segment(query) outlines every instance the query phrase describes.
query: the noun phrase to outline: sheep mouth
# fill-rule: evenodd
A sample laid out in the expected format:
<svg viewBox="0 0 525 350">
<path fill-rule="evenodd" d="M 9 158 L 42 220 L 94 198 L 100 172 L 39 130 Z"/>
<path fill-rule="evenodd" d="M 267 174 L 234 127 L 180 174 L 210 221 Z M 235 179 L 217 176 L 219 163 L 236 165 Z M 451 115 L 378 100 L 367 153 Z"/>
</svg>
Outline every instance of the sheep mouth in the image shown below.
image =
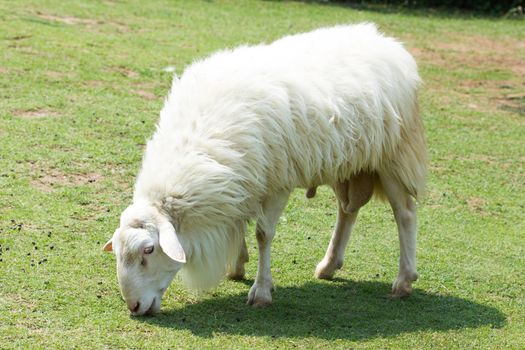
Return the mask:
<svg viewBox="0 0 525 350">
<path fill-rule="evenodd" d="M 132 312 L 132 316 L 150 316 L 154 314 L 158 311 L 158 308 L 156 304 L 157 298 L 153 298 L 153 299 L 149 307 L 144 311 L 139 310 Z"/>
<path fill-rule="evenodd" d="M 156 307 L 156 298 L 154 298 L 150 306 L 146 312 L 145 311 L 145 315 L 152 315 L 157 312 Z"/>
</svg>

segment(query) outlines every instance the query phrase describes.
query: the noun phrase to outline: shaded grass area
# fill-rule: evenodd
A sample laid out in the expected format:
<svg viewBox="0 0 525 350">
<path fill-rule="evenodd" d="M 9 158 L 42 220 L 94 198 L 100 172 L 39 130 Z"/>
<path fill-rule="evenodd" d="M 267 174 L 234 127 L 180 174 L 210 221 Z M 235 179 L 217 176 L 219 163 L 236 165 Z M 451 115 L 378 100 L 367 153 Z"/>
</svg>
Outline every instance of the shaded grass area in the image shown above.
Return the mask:
<svg viewBox="0 0 525 350">
<path fill-rule="evenodd" d="M 438 14 L 424 11 L 403 11 L 327 6 L 315 3 L 252 1 L 95 1 L 91 2 L 27 1 L 0 3 L 0 264 L 0 348 L 289 348 L 522 348 L 525 325 L 525 247 L 523 243 L 525 175 L 525 124 L 523 118 L 525 79 L 525 30 L 521 22 Z M 335 199 L 329 190 L 321 187 L 316 198 L 307 202 L 301 189 L 294 193 L 279 225 L 273 247 L 274 305 L 267 309 L 252 309 L 243 304 L 256 270 L 255 238 L 248 237 L 251 260 L 247 265 L 247 282 L 223 282 L 218 288 L 199 297 L 183 289 L 176 279 L 168 291 L 160 316 L 153 318 L 130 318 L 117 288 L 114 257 L 99 251 L 117 226 L 120 213 L 128 204 L 146 140 L 152 134 L 173 74 L 164 70 L 174 66 L 179 74 L 188 63 L 216 50 L 245 43 L 268 42 L 283 35 L 333 24 L 362 21 L 376 21 L 382 30 L 401 39 L 418 60 L 424 84 L 420 98 L 431 158 L 427 198 L 419 205 L 419 279 L 413 296 L 405 300 L 391 299 L 388 294 L 397 270 L 398 248 L 395 225 L 389 207 L 373 202 L 362 210 L 347 252 L 345 264 L 334 282 L 315 281 L 312 276 L 315 265 L 323 256 L 335 219 Z"/>
<path fill-rule="evenodd" d="M 523 7 L 523 2 L 517 1 L 508 1 L 504 2 L 498 1 L 412 1 L 384 1 L 378 0 L 366 1 L 344 0 L 302 0 L 303 2 L 351 8 L 390 14 L 400 12 L 407 14 L 414 13 L 420 15 L 424 15 L 430 12 L 434 15 L 447 18 L 451 17 L 462 18 L 470 18 L 474 17 L 483 18 L 498 18 L 502 16 L 509 18 L 520 20 L 524 18 Z"/>
<path fill-rule="evenodd" d="M 452 296 L 439 295 L 416 290 L 411 298 L 403 299 L 393 299 L 384 292 L 390 289 L 390 284 L 379 282 L 336 279 L 332 282 L 309 282 L 301 285 L 279 288 L 275 294 L 275 301 L 280 307 L 261 309 L 247 308 L 244 304 L 246 297 L 245 293 L 214 298 L 166 311 L 156 317 L 137 318 L 142 322 L 174 329 L 187 330 L 201 337 L 213 337 L 214 332 L 253 336 L 299 338 L 314 336 L 325 340 L 345 339 L 354 341 L 396 336 L 406 332 L 444 331 L 485 326 L 499 329 L 505 325 L 505 316 L 495 308 Z M 244 282 L 248 287 L 254 281 L 248 280 Z"/>
</svg>

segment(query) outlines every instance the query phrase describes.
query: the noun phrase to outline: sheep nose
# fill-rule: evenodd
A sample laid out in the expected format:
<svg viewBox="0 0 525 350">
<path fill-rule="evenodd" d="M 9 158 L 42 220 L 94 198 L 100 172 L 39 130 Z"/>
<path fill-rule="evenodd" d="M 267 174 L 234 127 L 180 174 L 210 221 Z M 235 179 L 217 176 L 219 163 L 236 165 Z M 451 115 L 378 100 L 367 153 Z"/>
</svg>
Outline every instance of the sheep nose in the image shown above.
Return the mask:
<svg viewBox="0 0 525 350">
<path fill-rule="evenodd" d="M 139 302 L 128 301 L 127 304 L 128 309 L 132 312 L 137 312 L 139 310 L 140 304 Z"/>
</svg>

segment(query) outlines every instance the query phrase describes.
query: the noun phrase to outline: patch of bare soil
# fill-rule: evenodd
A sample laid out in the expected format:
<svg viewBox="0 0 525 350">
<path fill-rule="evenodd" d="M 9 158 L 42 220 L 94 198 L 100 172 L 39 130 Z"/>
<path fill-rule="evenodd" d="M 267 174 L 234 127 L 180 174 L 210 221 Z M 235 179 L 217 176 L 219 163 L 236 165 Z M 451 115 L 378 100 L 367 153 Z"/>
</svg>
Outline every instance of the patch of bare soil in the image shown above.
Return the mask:
<svg viewBox="0 0 525 350">
<path fill-rule="evenodd" d="M 468 36 L 455 33 L 451 33 L 447 36 L 447 41 L 433 42 L 431 46 L 414 48 L 410 50 L 421 64 L 433 64 L 448 70 L 460 70 L 469 69 L 481 72 L 508 72 L 512 74 L 512 78 L 506 80 L 484 79 L 463 79 L 455 90 L 461 96 L 466 106 L 472 109 L 495 110 L 503 110 L 525 116 L 525 95 L 513 92 L 525 89 L 525 42 L 518 41 L 508 38 L 490 38 L 478 35 L 474 36 Z"/>
<path fill-rule="evenodd" d="M 476 212 L 483 215 L 488 215 L 488 214 L 484 209 L 487 203 L 484 199 L 476 197 L 472 197 L 467 199 L 467 204 L 470 211 Z"/>
<path fill-rule="evenodd" d="M 58 81 L 63 80 L 66 78 L 72 78 L 74 74 L 61 72 L 55 71 L 46 71 L 45 74 L 48 77 L 53 80 Z"/>
<path fill-rule="evenodd" d="M 38 51 L 32 47 L 23 45 L 16 43 L 15 44 L 11 44 L 7 46 L 8 49 L 12 49 L 19 53 L 36 56 L 48 56 L 48 55 L 40 51 Z"/>
<path fill-rule="evenodd" d="M 497 40 L 481 36 L 470 36 L 460 38 L 456 41 L 436 43 L 437 48 L 451 53 L 456 61 L 460 64 L 468 66 L 474 66 L 482 68 L 500 68 L 509 69 L 518 74 L 525 72 L 522 61 L 519 57 L 520 50 L 522 55 L 525 48 L 525 44 L 516 41 L 505 39 Z"/>
<path fill-rule="evenodd" d="M 131 78 L 135 78 L 139 77 L 139 74 L 136 72 L 126 67 L 122 66 L 117 66 L 119 67 L 114 67 L 111 69 L 112 71 L 117 72 L 126 77 Z"/>
<path fill-rule="evenodd" d="M 505 111 L 522 116 L 525 116 L 525 103 L 520 105 L 513 103 L 508 103 L 507 101 L 503 101 L 505 102 L 501 102 L 498 106 L 498 109 Z"/>
<path fill-rule="evenodd" d="M 87 27 L 91 29 L 95 29 L 99 26 L 108 25 L 118 30 L 119 32 L 124 33 L 130 32 L 130 28 L 126 25 L 122 23 L 113 21 L 108 21 L 95 19 L 85 18 L 81 18 L 73 16 L 61 16 L 37 12 L 35 15 L 42 19 L 63 23 L 69 25 L 82 25 Z"/>
<path fill-rule="evenodd" d="M 44 19 L 63 23 L 71 25 L 81 24 L 88 25 L 92 25 L 103 24 L 103 22 L 97 20 L 84 18 L 80 18 L 71 16 L 59 16 L 37 12 L 38 17 Z"/>
<path fill-rule="evenodd" d="M 34 109 L 30 110 L 17 110 L 13 111 L 13 115 L 14 115 L 23 119 L 40 119 L 42 118 L 57 117 L 61 115 L 58 112 L 46 109 Z"/>
<path fill-rule="evenodd" d="M 21 308 L 32 311 L 37 308 L 36 307 L 36 303 L 32 302 L 18 294 L 9 294 L 5 295 L 5 297 L 12 305 L 16 305 Z"/>
<path fill-rule="evenodd" d="M 444 193 L 436 191 L 437 190 L 429 190 L 426 192 L 425 201 L 427 206 L 434 209 L 442 208 L 443 206 L 442 202 L 445 195 Z"/>
<path fill-rule="evenodd" d="M 108 83 L 98 80 L 87 80 L 89 81 L 84 81 L 83 84 L 84 85 L 91 88 L 99 88 L 108 86 Z"/>
<path fill-rule="evenodd" d="M 157 100 L 158 96 L 154 93 L 155 89 L 157 86 L 157 84 L 150 82 L 135 82 L 132 87 L 131 92 L 147 100 Z"/>
<path fill-rule="evenodd" d="M 471 154 L 467 157 L 455 156 L 447 156 L 441 157 L 440 161 L 441 160 L 449 161 L 454 160 L 462 162 L 470 163 L 475 162 L 480 162 L 484 163 L 488 166 L 497 167 L 501 169 L 507 169 L 513 166 L 513 161 L 511 160 L 498 159 L 497 157 L 480 154 Z"/>
<path fill-rule="evenodd" d="M 156 95 L 149 91 L 140 89 L 136 89 L 138 90 L 133 90 L 134 93 L 141 97 L 142 97 L 147 100 L 154 100 L 157 98 Z"/>
<path fill-rule="evenodd" d="M 36 179 L 32 181 L 32 185 L 40 190 L 44 192 L 52 192 L 56 186 L 74 186 L 85 185 L 95 183 L 100 181 L 103 177 L 100 173 L 94 172 L 82 174 L 66 174 L 59 171 L 55 169 L 46 170 L 45 174 L 40 174 Z"/>
<path fill-rule="evenodd" d="M 447 68 L 454 67 L 471 67 L 483 69 L 508 69 L 518 75 L 525 73 L 525 66 L 522 59 L 525 58 L 525 42 L 521 42 L 516 40 L 501 38 L 496 39 L 482 36 L 462 36 L 455 33 L 451 33 L 447 36 L 447 41 L 433 42 L 431 46 L 422 48 L 417 47 L 410 50 L 420 61 L 436 64 Z"/>
</svg>

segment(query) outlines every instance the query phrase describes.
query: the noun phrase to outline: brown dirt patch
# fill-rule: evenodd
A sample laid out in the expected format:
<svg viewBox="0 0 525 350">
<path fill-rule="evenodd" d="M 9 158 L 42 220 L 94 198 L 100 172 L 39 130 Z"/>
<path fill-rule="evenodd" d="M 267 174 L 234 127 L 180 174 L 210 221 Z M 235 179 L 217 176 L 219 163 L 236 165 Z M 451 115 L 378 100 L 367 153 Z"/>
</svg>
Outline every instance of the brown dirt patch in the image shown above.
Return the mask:
<svg viewBox="0 0 525 350">
<path fill-rule="evenodd" d="M 476 197 L 472 197 L 467 199 L 467 203 L 469 210 L 483 214 L 487 214 L 484 209 L 485 208 L 487 203 L 484 199 Z"/>
<path fill-rule="evenodd" d="M 139 77 L 139 74 L 136 72 L 126 67 L 122 66 L 117 66 L 119 67 L 114 67 L 111 69 L 112 71 L 117 72 L 126 77 L 131 78 L 135 78 Z"/>
<path fill-rule="evenodd" d="M 444 194 L 435 190 L 429 190 L 426 192 L 425 201 L 425 205 L 433 209 L 442 208 L 443 206 L 442 201 L 443 203 Z"/>
<path fill-rule="evenodd" d="M 86 25 L 90 25 L 103 24 L 103 22 L 97 20 L 84 18 L 80 18 L 71 16 L 60 16 L 42 13 L 41 12 L 37 12 L 37 16 L 43 19 L 59 22 L 71 25 L 82 24 Z"/>
<path fill-rule="evenodd" d="M 38 51 L 31 47 L 30 46 L 20 45 L 17 42 L 16 44 L 8 45 L 7 47 L 16 51 L 19 53 L 31 55 L 45 56 L 46 57 L 49 55 L 39 51 Z"/>
<path fill-rule="evenodd" d="M 53 80 L 57 80 L 56 81 L 62 80 L 66 78 L 71 78 L 74 76 L 70 73 L 66 73 L 55 71 L 47 71 L 46 70 L 45 75 Z"/>
<path fill-rule="evenodd" d="M 157 99 L 156 95 L 149 91 L 148 91 L 140 89 L 138 90 L 133 90 L 134 93 L 141 97 L 142 97 L 147 100 L 153 100 Z"/>
<path fill-rule="evenodd" d="M 6 298 L 7 303 L 13 305 L 9 308 L 12 310 L 16 308 L 21 308 L 27 310 L 33 311 L 36 307 L 35 303 L 28 300 L 18 294 L 8 294 L 7 293 Z"/>
<path fill-rule="evenodd" d="M 518 99 L 510 98 L 507 96 L 503 98 L 499 97 L 494 99 L 494 103 L 497 103 L 498 107 L 498 109 L 513 113 L 521 116 L 525 116 L 525 97 Z"/>
<path fill-rule="evenodd" d="M 513 161 L 509 160 L 498 159 L 497 157 L 479 154 L 471 154 L 467 157 L 455 156 L 445 156 L 440 158 L 437 162 L 444 161 L 449 161 L 456 160 L 462 162 L 470 163 L 475 162 L 480 162 L 484 163 L 488 166 L 496 166 L 500 168 L 507 169 L 513 166 Z M 431 168 L 434 172 L 434 167 L 433 169 L 431 165 Z"/>
<path fill-rule="evenodd" d="M 53 117 L 57 117 L 61 115 L 58 112 L 46 109 L 34 109 L 30 110 L 17 110 L 13 111 L 13 115 L 14 115 L 23 119 L 39 119 Z"/>
<path fill-rule="evenodd" d="M 100 181 L 103 177 L 100 173 L 94 172 L 82 174 L 78 173 L 74 174 L 66 174 L 59 171 L 55 169 L 50 169 L 52 170 L 47 170 L 45 174 L 40 174 L 36 179 L 31 182 L 32 186 L 44 192 L 52 192 L 56 186 L 76 186 L 92 184 Z"/>
<path fill-rule="evenodd" d="M 134 82 L 131 92 L 147 100 L 156 100 L 159 98 L 158 97 L 154 92 L 158 84 L 152 82 L 136 81 L 138 82 Z"/>
<path fill-rule="evenodd" d="M 91 80 L 83 82 L 83 85 L 93 88 L 99 88 L 108 86 L 108 83 L 98 80 Z"/>
<path fill-rule="evenodd" d="M 410 50 L 421 62 L 427 62 L 439 65 L 447 68 L 454 67 L 469 67 L 483 69 L 496 69 L 501 68 L 510 70 L 518 75 L 525 73 L 525 66 L 522 61 L 525 57 L 525 42 L 522 42 L 508 38 L 491 38 L 479 35 L 473 36 L 458 35 L 457 33 L 449 33 L 446 37 L 447 41 L 440 41 L 432 42 L 432 45 L 427 47 L 416 47 Z"/>
<path fill-rule="evenodd" d="M 525 115 L 525 96 L 521 92 L 525 87 L 525 42 L 506 37 L 492 38 L 479 35 L 464 35 L 456 33 L 449 33 L 440 40 L 435 40 L 430 44 L 410 49 L 421 65 L 436 65 L 448 71 L 467 72 L 486 72 L 493 77 L 495 72 L 500 72 L 507 76 L 505 80 L 476 78 L 463 78 L 453 90 L 441 95 L 445 98 L 452 92 L 456 92 L 455 97 L 468 108 L 477 110 L 492 111 L 502 110 L 520 115 Z M 438 79 L 447 80 L 451 82 L 453 78 L 445 74 Z M 427 85 L 433 86 L 432 80 Z M 483 76 L 477 73 L 473 76 Z"/>
<path fill-rule="evenodd" d="M 39 12 L 37 12 L 36 16 L 42 19 L 62 23 L 69 25 L 82 25 L 87 27 L 91 29 L 95 29 L 101 26 L 105 25 L 109 25 L 117 30 L 122 33 L 131 32 L 130 28 L 126 25 L 122 23 L 118 22 L 87 18 L 81 18 L 73 16 L 61 16 Z"/>
<path fill-rule="evenodd" d="M 420 64 L 433 64 L 443 66 L 447 63 L 447 55 L 432 47 L 413 47 L 409 50 L 416 59 Z"/>
</svg>

